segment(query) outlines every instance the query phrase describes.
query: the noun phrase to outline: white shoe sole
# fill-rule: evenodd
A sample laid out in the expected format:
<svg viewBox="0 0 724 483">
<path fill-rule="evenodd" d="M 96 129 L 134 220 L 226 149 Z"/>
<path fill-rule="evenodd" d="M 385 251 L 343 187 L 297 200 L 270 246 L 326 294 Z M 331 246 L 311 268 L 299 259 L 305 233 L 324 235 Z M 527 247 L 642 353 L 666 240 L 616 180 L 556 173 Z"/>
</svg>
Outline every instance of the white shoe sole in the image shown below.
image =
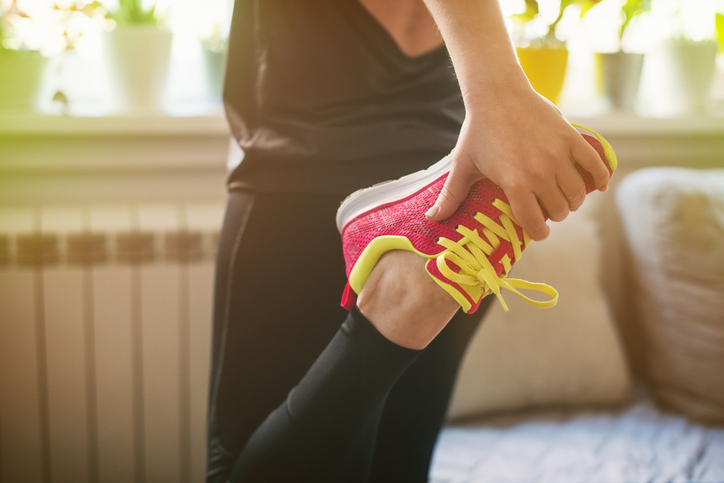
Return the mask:
<svg viewBox="0 0 724 483">
<path fill-rule="evenodd" d="M 447 155 L 427 169 L 415 172 L 397 179 L 384 182 L 354 192 L 343 201 L 336 214 L 336 224 L 340 234 L 348 222 L 374 208 L 392 203 L 406 198 L 425 188 L 450 170 L 452 156 Z"/>
</svg>

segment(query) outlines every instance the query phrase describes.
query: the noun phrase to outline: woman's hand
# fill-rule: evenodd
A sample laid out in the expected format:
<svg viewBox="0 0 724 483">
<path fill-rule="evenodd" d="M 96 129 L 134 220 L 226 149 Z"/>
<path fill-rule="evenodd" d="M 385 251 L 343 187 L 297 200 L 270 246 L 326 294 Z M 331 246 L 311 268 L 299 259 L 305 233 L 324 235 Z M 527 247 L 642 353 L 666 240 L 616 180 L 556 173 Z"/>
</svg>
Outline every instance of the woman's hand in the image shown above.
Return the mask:
<svg viewBox="0 0 724 483">
<path fill-rule="evenodd" d="M 591 173 L 598 189 L 605 190 L 609 179 L 608 170 L 596 152 L 564 118 L 558 109 L 532 89 L 519 64 L 497 0 L 424 0 L 444 39 L 460 85 L 466 109 L 466 117 L 454 152 L 451 172 L 436 203 L 427 214 L 429 219 L 439 221 L 451 215 L 465 198 L 472 184 L 483 177 L 489 178 L 503 189 L 510 202 L 513 213 L 522 226 L 535 241 L 548 237 L 549 230 L 545 223 L 546 216 L 555 221 L 562 221 L 571 210 L 578 209 L 585 197 L 585 185 L 575 166 L 574 161 Z"/>
<path fill-rule="evenodd" d="M 450 216 L 465 199 L 472 184 L 484 177 L 491 179 L 506 193 L 515 217 L 533 240 L 541 241 L 550 234 L 544 218 L 561 221 L 580 207 L 586 197 L 585 184 L 574 164 L 577 163 L 592 174 L 597 188 L 606 191 L 609 180 L 608 170 L 598 154 L 566 120 L 554 105 L 525 85 L 518 87 L 506 84 L 496 92 L 489 87 L 479 105 L 474 105 L 477 99 L 466 102 L 467 115 L 453 157 L 451 172 L 435 205 L 428 213 L 428 218 L 438 222 Z"/>
</svg>

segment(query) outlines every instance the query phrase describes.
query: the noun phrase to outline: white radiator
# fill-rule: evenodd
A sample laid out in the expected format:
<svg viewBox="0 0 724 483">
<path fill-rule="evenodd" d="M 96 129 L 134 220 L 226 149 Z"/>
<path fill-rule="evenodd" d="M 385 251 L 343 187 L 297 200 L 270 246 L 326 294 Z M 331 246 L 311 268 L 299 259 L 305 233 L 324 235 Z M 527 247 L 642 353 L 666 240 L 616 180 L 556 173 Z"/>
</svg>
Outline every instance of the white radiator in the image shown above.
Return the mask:
<svg viewBox="0 0 724 483">
<path fill-rule="evenodd" d="M 205 419 L 211 338 L 214 256 L 224 207 L 217 204 L 160 204 L 152 205 L 104 205 L 57 207 L 0 207 L 0 479 L 1 483 L 40 482 L 64 483 L 127 482 L 148 483 L 202 482 L 205 462 Z"/>
</svg>

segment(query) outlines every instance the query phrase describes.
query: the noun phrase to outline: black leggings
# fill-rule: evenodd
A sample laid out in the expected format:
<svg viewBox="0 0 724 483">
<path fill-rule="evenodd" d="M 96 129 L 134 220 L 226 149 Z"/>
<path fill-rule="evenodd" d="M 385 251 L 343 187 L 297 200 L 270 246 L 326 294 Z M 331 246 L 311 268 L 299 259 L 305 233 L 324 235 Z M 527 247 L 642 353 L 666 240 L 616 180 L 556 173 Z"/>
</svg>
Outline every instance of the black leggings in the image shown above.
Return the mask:
<svg viewBox="0 0 724 483">
<path fill-rule="evenodd" d="M 460 359 L 485 307 L 472 316 L 460 312 L 424 351 L 407 350 L 387 340 L 356 310 L 349 315 L 338 304 L 346 279 L 340 239 L 333 220 L 342 197 L 331 196 L 260 194 L 239 190 L 231 191 L 220 243 L 216 282 L 213 348 L 208 429 L 207 482 L 425 482 L 432 452 L 445 415 Z"/>
</svg>

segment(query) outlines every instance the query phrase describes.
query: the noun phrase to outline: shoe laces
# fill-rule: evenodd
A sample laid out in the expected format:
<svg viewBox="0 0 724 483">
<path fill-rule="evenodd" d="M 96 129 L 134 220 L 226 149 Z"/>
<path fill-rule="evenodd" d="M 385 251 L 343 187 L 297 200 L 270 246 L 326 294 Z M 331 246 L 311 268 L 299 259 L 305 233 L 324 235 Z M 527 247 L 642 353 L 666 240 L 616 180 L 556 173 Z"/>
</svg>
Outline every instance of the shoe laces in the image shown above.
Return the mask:
<svg viewBox="0 0 724 483">
<path fill-rule="evenodd" d="M 437 268 L 446 278 L 463 286 L 482 286 L 485 296 L 494 293 L 505 311 L 509 311 L 500 291 L 505 289 L 516 294 L 528 303 L 537 307 L 551 307 L 557 304 L 558 294 L 554 287 L 541 283 L 535 283 L 507 277 L 513 263 L 507 253 L 499 259 L 504 271 L 499 276 L 488 258 L 500 245 L 502 239 L 511 245 L 515 262 L 519 261 L 523 249 L 529 245 L 531 240 L 528 234 L 523 229 L 523 241 L 520 240 L 515 225 L 521 226 L 516 220 L 509 205 L 498 198 L 491 202 L 501 212 L 498 223 L 482 213 L 476 213 L 474 219 L 482 225 L 482 236 L 478 230 L 459 225 L 455 230 L 464 237 L 456 242 L 441 236 L 436 242 L 447 249 L 436 258 Z M 542 301 L 534 300 L 520 293 L 518 289 L 531 289 L 550 295 L 550 300 Z M 451 262 L 461 270 L 457 273 L 449 267 L 447 261 Z"/>
</svg>

